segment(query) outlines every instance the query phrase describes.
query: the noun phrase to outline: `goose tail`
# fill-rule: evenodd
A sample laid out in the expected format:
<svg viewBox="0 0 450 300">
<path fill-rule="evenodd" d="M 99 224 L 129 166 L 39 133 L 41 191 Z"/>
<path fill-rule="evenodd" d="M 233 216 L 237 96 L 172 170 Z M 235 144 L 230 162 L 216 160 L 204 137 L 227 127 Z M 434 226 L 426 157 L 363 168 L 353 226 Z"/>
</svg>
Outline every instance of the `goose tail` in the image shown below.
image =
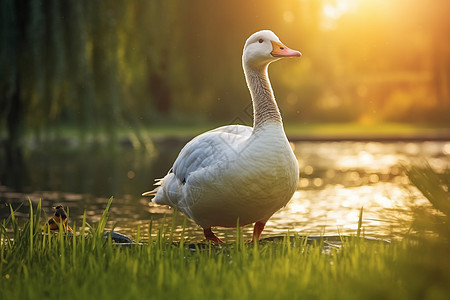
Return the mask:
<svg viewBox="0 0 450 300">
<path fill-rule="evenodd" d="M 156 187 L 156 188 L 150 191 L 149 191 L 142 193 L 142 196 L 155 196 L 157 192 L 160 187 Z"/>
<path fill-rule="evenodd" d="M 162 182 L 164 178 L 158 178 L 160 179 L 155 179 L 155 183 L 154 184 L 156 187 L 152 190 L 142 193 L 142 196 L 155 196 L 159 189 L 161 188 Z"/>
</svg>

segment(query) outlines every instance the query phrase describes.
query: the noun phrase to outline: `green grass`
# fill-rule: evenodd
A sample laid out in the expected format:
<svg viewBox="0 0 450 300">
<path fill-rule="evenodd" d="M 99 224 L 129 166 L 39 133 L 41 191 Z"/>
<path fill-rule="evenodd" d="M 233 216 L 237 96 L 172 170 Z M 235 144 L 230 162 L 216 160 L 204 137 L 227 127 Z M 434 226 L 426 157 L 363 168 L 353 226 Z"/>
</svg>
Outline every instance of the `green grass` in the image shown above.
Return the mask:
<svg viewBox="0 0 450 300">
<path fill-rule="evenodd" d="M 245 244 L 238 229 L 236 242 L 225 246 L 201 245 L 194 249 L 184 244 L 184 234 L 176 244 L 171 242 L 173 226 L 167 225 L 160 228 L 150 227 L 149 231 L 158 232 L 157 236 L 149 239 L 145 245 L 118 246 L 103 237 L 110 201 L 98 225 L 91 227 L 84 220 L 80 227 L 71 223 L 76 235 L 71 235 L 43 233 L 40 224 L 45 222 L 40 215 L 40 205 L 33 209 L 30 202 L 30 212 L 28 220 L 20 226 L 12 211 L 10 218 L 2 221 L 0 228 L 1 247 L 0 256 L 0 299 L 213 299 L 450 299 L 450 266 L 448 243 L 440 239 L 433 243 L 428 240 L 406 238 L 402 241 L 390 244 L 369 242 L 356 238 L 343 240 L 342 248 L 325 248 L 322 243 L 308 244 L 305 239 L 297 236 L 291 239 L 253 244 Z"/>
<path fill-rule="evenodd" d="M 412 184 L 418 189 L 431 204 L 432 209 L 424 209 L 421 207 L 415 207 L 414 210 L 415 217 L 412 225 L 413 229 L 424 234 L 431 242 L 435 242 L 434 236 L 438 236 L 439 240 L 450 243 L 450 169 L 447 169 L 440 173 L 436 172 L 427 162 L 422 166 L 416 166 L 405 169 L 407 175 Z"/>
</svg>

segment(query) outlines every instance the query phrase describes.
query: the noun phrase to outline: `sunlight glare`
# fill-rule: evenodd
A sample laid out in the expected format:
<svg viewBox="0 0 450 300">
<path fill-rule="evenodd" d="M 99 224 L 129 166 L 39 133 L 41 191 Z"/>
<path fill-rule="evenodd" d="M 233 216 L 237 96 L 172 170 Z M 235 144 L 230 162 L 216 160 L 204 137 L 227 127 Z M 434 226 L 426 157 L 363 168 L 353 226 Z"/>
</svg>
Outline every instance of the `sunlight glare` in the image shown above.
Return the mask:
<svg viewBox="0 0 450 300">
<path fill-rule="evenodd" d="M 313 167 L 309 165 L 307 165 L 306 167 L 305 165 L 304 172 L 306 175 L 311 175 L 314 171 Z"/>
<path fill-rule="evenodd" d="M 388 198 L 385 196 L 379 194 L 375 194 L 374 196 L 375 200 L 376 203 L 385 208 L 390 208 L 394 207 L 392 200 Z"/>
<path fill-rule="evenodd" d="M 286 23 L 292 23 L 294 21 L 295 17 L 293 12 L 289 10 L 286 10 L 283 14 L 283 18 Z"/>
<path fill-rule="evenodd" d="M 324 4 L 322 9 L 323 17 L 324 15 L 323 24 L 324 29 L 332 30 L 336 28 L 335 22 L 344 14 L 351 10 L 355 5 L 354 1 L 348 0 L 337 0 L 332 3 Z"/>
<path fill-rule="evenodd" d="M 450 155 L 450 143 L 446 143 L 443 147 L 443 153 L 446 155 Z"/>
<path fill-rule="evenodd" d="M 444 147 L 442 149 L 442 153 L 444 153 L 446 155 L 450 155 L 450 143 L 445 143 Z"/>
<path fill-rule="evenodd" d="M 373 183 L 377 183 L 379 180 L 379 176 L 376 174 L 373 174 L 369 175 L 369 182 Z"/>
<path fill-rule="evenodd" d="M 305 188 L 303 187 L 308 187 L 310 183 L 309 180 L 310 179 L 305 178 L 301 178 L 299 181 L 299 183 L 300 187 Z"/>
<path fill-rule="evenodd" d="M 308 211 L 307 207 L 310 205 L 309 201 L 304 201 L 306 202 L 298 203 L 293 203 L 289 205 L 289 210 L 290 212 L 295 214 L 296 213 L 307 213 Z"/>
<path fill-rule="evenodd" d="M 315 187 L 319 187 L 323 185 L 323 180 L 320 178 L 315 178 L 314 177 L 313 184 Z"/>
</svg>

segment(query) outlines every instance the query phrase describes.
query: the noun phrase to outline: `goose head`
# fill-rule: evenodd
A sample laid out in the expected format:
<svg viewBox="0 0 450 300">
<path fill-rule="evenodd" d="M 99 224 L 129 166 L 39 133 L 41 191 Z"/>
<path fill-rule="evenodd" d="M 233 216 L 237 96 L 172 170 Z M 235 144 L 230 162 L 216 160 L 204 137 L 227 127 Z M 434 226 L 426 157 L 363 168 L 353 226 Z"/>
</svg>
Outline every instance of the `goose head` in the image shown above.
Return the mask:
<svg viewBox="0 0 450 300">
<path fill-rule="evenodd" d="M 243 63 L 245 67 L 256 68 L 265 66 L 274 61 L 284 57 L 300 57 L 301 55 L 300 51 L 293 50 L 285 46 L 273 32 L 269 30 L 263 30 L 255 33 L 248 38 L 245 44 L 243 54 Z"/>
</svg>

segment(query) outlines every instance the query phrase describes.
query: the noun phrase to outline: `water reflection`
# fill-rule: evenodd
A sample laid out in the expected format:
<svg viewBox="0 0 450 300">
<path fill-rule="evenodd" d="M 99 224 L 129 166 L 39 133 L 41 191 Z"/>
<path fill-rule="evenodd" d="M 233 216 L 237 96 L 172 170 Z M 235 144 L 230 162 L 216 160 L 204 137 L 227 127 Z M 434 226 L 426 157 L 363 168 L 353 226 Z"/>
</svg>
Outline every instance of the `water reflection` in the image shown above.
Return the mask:
<svg viewBox="0 0 450 300">
<path fill-rule="evenodd" d="M 421 194 L 410 184 L 399 166 L 420 163 L 426 158 L 434 168 L 441 171 L 449 167 L 450 142 L 394 143 L 362 142 L 303 142 L 294 144 L 301 171 L 299 187 L 289 204 L 270 219 L 262 235 L 266 236 L 283 234 L 287 231 L 313 235 L 355 234 L 360 208 L 364 207 L 363 229 L 366 235 L 391 238 L 407 231 L 411 205 L 428 205 Z M 51 207 L 57 203 L 70 207 L 70 220 L 79 224 L 85 211 L 89 223 L 98 221 L 109 197 L 114 196 L 109 225 L 126 234 L 134 234 L 139 224 L 145 237 L 152 219 L 154 235 L 161 222 L 172 223 L 173 210 L 167 207 L 155 205 L 140 196 L 141 192 L 148 190 L 155 179 L 164 176 L 184 143 L 173 142 L 158 146 L 158 154 L 153 155 L 128 148 L 113 151 L 106 149 L 92 149 L 80 152 L 77 148 L 32 150 L 24 154 L 23 165 L 16 179 L 21 185 L 10 184 L 15 178 L 4 179 L 9 170 L 4 170 L 0 187 L 0 218 L 4 218 L 10 213 L 7 204 L 25 203 L 18 215 L 26 218 L 28 197 L 36 204 L 41 198 L 46 212 L 51 213 Z M 202 229 L 187 219 L 190 240 L 202 240 Z M 234 240 L 235 230 L 217 228 L 216 232 L 221 239 Z M 176 213 L 177 234 L 181 234 L 184 217 Z M 243 231 L 249 237 L 251 233 L 251 226 L 247 226 Z M 20 178 L 27 178 L 25 186 Z"/>
</svg>

